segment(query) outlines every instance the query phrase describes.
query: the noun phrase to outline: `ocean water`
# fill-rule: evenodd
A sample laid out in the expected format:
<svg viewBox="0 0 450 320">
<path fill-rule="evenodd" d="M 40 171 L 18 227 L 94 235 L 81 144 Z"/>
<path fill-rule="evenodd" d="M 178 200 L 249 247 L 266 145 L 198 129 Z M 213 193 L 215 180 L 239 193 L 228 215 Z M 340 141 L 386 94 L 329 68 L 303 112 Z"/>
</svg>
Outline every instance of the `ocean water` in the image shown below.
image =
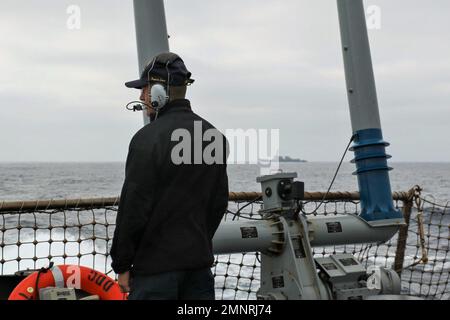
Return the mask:
<svg viewBox="0 0 450 320">
<path fill-rule="evenodd" d="M 118 196 L 120 193 L 124 177 L 124 163 L 112 162 L 108 163 L 0 163 L 0 200 L 10 201 L 21 200 L 105 197 Z M 450 163 L 392 163 L 389 165 L 395 169 L 390 172 L 391 187 L 393 191 L 407 191 L 415 185 L 421 185 L 424 194 L 431 195 L 439 202 L 447 202 L 450 198 Z M 280 167 L 285 172 L 297 172 L 298 179 L 305 182 L 305 191 L 326 191 L 337 167 L 337 163 L 327 162 L 308 162 L 304 163 L 281 163 Z M 260 168 L 256 165 L 233 164 L 228 166 L 228 171 L 230 191 L 260 191 L 260 187 L 256 181 L 256 177 L 260 175 Z M 358 191 L 357 178 L 352 173 L 355 169 L 354 165 L 349 163 L 343 163 L 331 191 Z"/>
</svg>

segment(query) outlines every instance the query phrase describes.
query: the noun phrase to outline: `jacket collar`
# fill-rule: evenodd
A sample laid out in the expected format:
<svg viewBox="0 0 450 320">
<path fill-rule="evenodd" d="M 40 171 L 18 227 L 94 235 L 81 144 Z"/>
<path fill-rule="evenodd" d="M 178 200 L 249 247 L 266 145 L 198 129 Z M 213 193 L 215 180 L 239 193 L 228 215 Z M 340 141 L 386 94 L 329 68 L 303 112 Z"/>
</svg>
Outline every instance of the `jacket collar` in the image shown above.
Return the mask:
<svg viewBox="0 0 450 320">
<path fill-rule="evenodd" d="M 159 113 L 158 116 L 159 117 L 163 116 L 170 113 L 184 111 L 192 111 L 190 103 L 190 101 L 186 99 L 179 99 L 171 101 L 165 105 Z"/>
</svg>

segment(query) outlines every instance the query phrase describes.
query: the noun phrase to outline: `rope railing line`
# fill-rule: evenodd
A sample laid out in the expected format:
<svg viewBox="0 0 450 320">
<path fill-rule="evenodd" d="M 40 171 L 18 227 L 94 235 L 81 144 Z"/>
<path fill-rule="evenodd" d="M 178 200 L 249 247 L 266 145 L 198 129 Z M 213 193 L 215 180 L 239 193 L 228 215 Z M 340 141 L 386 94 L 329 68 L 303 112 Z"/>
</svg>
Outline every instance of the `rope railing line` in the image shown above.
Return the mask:
<svg viewBox="0 0 450 320">
<path fill-rule="evenodd" d="M 34 200 L 12 201 L 2 201 L 0 204 L 0 212 L 22 211 L 33 210 L 31 211 L 58 209 L 65 209 L 76 208 L 80 209 L 89 208 L 102 208 L 108 206 L 118 206 L 120 198 L 118 197 L 101 197 L 103 198 L 67 199 Z M 360 198 L 359 192 L 329 192 L 325 200 L 329 201 L 338 200 L 359 200 Z M 262 196 L 262 193 L 258 192 L 229 192 L 229 201 L 250 201 Z M 321 200 L 325 194 L 325 192 L 305 192 L 304 201 L 314 201 Z M 394 201 L 407 201 L 409 196 L 409 192 L 393 192 L 392 195 Z"/>
<path fill-rule="evenodd" d="M 78 198 L 79 199 L 41 200 L 7 201 L 9 202 L 3 201 L 0 205 L 0 212 L 8 212 L 17 210 L 20 211 L 32 210 L 35 211 L 41 210 L 60 209 L 67 209 L 76 208 L 80 209 L 89 208 L 102 208 L 106 206 L 113 206 L 117 205 L 119 201 L 118 197 L 110 197 L 106 198 L 88 198 L 84 199 Z"/>
<path fill-rule="evenodd" d="M 435 201 L 431 201 L 426 198 L 422 197 L 418 198 L 423 202 L 434 206 L 440 208 L 448 209 L 450 206 L 450 202 L 448 202 L 445 204 L 439 204 L 433 199 Z"/>
</svg>

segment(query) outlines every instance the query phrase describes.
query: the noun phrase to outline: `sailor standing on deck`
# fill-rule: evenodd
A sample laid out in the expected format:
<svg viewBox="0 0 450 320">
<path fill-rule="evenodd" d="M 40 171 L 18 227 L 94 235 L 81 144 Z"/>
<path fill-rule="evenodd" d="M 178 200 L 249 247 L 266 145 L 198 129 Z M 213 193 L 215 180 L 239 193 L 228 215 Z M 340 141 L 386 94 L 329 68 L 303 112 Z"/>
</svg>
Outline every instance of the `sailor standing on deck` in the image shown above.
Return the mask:
<svg viewBox="0 0 450 320">
<path fill-rule="evenodd" d="M 214 278 L 211 270 L 214 260 L 212 248 L 212 239 L 228 206 L 228 181 L 226 169 L 227 142 L 224 136 L 208 122 L 193 112 L 189 100 L 185 100 L 186 86 L 192 83 L 191 75 L 178 55 L 171 53 L 162 53 L 153 58 L 142 73 L 140 79 L 126 83 L 127 87 L 141 89 L 140 99 L 146 107 L 147 115 L 153 120 L 136 133 L 130 143 L 126 166 L 125 179 L 122 190 L 111 252 L 113 270 L 118 274 L 118 282 L 124 292 L 130 292 L 129 299 L 214 299 Z M 194 141 L 194 134 L 200 127 L 203 138 L 205 131 L 213 132 L 223 148 L 215 151 L 216 161 L 212 164 L 204 159 L 198 160 L 198 149 L 202 154 L 208 143 L 204 141 Z M 179 132 L 189 134 L 192 139 L 184 141 L 192 150 L 179 150 L 180 136 Z M 200 149 L 195 146 L 200 142 Z"/>
</svg>

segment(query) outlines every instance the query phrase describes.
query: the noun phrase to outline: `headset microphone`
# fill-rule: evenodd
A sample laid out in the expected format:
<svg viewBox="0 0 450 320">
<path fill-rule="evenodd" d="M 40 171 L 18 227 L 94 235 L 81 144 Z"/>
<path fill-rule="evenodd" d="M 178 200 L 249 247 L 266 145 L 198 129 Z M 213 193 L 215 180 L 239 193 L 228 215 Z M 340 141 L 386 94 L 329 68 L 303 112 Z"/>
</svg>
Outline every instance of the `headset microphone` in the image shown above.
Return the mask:
<svg viewBox="0 0 450 320">
<path fill-rule="evenodd" d="M 141 101 L 131 101 L 125 106 L 127 110 L 134 111 L 132 112 L 139 111 L 143 111 L 143 110 L 148 108 L 152 108 L 153 107 L 149 106 L 143 102 Z M 131 105 L 133 106 L 130 106 Z"/>
</svg>

